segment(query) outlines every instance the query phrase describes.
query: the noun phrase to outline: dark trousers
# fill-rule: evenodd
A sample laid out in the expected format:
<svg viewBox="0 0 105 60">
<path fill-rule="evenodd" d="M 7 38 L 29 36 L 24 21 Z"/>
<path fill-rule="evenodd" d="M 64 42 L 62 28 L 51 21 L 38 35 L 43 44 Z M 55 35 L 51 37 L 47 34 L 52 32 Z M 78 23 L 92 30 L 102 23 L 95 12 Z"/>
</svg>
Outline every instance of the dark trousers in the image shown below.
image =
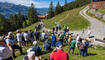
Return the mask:
<svg viewBox="0 0 105 60">
<path fill-rule="evenodd" d="M 21 55 L 22 53 L 23 55 L 22 48 L 17 45 L 13 45 L 12 47 L 13 51 L 13 57 L 15 58 L 16 57 L 15 54 L 15 49 L 19 49 Z"/>
<path fill-rule="evenodd" d="M 84 50 L 79 49 L 79 54 L 80 56 L 84 56 Z"/>
<path fill-rule="evenodd" d="M 74 54 L 75 47 L 70 47 L 68 53 L 69 54 L 72 49 L 72 54 Z"/>
<path fill-rule="evenodd" d="M 14 60 L 12 59 L 14 58 L 10 57 L 6 59 L 2 59 L 5 60 Z"/>
</svg>

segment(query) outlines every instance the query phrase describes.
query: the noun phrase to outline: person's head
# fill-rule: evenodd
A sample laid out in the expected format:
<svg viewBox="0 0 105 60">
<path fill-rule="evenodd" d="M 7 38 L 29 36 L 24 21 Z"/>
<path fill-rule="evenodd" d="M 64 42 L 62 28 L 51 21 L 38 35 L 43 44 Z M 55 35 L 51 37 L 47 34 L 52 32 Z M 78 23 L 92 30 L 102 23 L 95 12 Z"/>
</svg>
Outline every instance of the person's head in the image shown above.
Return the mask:
<svg viewBox="0 0 105 60">
<path fill-rule="evenodd" d="M 87 39 L 89 38 L 85 39 L 85 42 L 88 42 L 89 39 Z"/>
<path fill-rule="evenodd" d="M 25 33 L 28 33 L 28 31 L 25 31 Z"/>
<path fill-rule="evenodd" d="M 76 37 L 72 37 L 73 40 L 76 40 Z"/>
<path fill-rule="evenodd" d="M 0 37 L 0 45 L 4 46 L 5 44 L 5 43 L 2 37 Z"/>
<path fill-rule="evenodd" d="M 14 33 L 10 32 L 9 31 L 8 36 L 10 36 Z"/>
<path fill-rule="evenodd" d="M 31 32 L 32 32 L 32 30 L 28 30 Z"/>
<path fill-rule="evenodd" d="M 60 43 L 57 47 L 56 45 L 57 50 L 64 48 L 63 47 L 62 43 L 61 45 Z"/>
<path fill-rule="evenodd" d="M 51 34 L 54 35 L 54 32 Z"/>
<path fill-rule="evenodd" d="M 38 44 L 37 40 L 36 42 L 35 40 L 33 43 L 34 46 L 37 46 Z"/>
<path fill-rule="evenodd" d="M 43 34 L 45 32 L 43 29 Z"/>
<path fill-rule="evenodd" d="M 76 35 L 79 36 L 79 34 Z"/>
<path fill-rule="evenodd" d="M 28 53 L 28 59 L 31 60 L 35 60 L 35 53 L 36 52 L 32 51 Z"/>
<path fill-rule="evenodd" d="M 19 29 L 18 31 L 17 29 L 17 33 L 20 33 Z"/>
</svg>

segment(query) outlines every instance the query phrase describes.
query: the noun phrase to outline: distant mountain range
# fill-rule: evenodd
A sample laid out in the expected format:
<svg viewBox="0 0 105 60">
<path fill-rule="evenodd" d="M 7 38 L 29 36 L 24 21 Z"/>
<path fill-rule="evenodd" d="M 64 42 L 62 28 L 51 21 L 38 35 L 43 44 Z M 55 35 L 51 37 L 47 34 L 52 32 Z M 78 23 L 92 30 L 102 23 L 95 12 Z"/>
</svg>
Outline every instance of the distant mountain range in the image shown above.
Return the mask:
<svg viewBox="0 0 105 60">
<path fill-rule="evenodd" d="M 21 12 L 22 14 L 27 16 L 28 14 L 28 9 L 30 8 L 22 5 L 17 5 L 10 3 L 4 2 L 6 3 L 0 2 L 0 13 L 2 14 L 7 18 L 8 18 L 13 15 L 16 14 L 18 14 L 18 12 Z M 35 8 L 38 13 L 38 14 L 43 15 L 47 14 L 47 13 L 49 9 L 47 8 Z"/>
</svg>

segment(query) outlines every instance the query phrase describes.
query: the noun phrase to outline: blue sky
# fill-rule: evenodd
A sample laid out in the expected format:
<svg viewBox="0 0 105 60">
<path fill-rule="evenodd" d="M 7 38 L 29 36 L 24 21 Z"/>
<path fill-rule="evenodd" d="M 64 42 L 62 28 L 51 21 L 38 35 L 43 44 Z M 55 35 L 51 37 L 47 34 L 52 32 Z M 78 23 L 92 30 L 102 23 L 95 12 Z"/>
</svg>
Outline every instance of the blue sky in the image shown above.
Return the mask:
<svg viewBox="0 0 105 60">
<path fill-rule="evenodd" d="M 61 5 L 64 5 L 65 1 L 66 0 L 0 0 L 0 2 L 4 2 L 13 3 L 17 5 L 22 4 L 20 5 L 30 6 L 32 2 L 33 4 L 34 2 L 35 7 L 38 8 L 48 8 L 51 1 L 52 1 L 54 6 L 55 6 L 58 1 L 59 1 Z M 68 0 L 68 2 L 74 1 L 72 0 Z"/>
</svg>

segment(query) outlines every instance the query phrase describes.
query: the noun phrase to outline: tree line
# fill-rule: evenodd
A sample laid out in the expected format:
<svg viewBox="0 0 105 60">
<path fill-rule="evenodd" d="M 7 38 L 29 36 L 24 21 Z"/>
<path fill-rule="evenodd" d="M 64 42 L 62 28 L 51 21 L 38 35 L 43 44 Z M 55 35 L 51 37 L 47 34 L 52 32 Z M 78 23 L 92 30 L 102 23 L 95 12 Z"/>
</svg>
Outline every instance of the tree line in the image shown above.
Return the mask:
<svg viewBox="0 0 105 60">
<path fill-rule="evenodd" d="M 20 11 L 18 14 L 14 14 L 13 16 L 10 16 L 10 18 L 5 18 L 1 13 L 0 16 L 0 34 L 4 34 L 10 31 L 14 31 L 18 29 L 26 27 L 34 23 L 35 23 L 40 20 L 41 19 L 39 19 L 37 14 L 38 14 L 35 9 L 34 4 L 31 4 L 30 8 L 29 6 L 28 16 L 22 15 Z"/>
<path fill-rule="evenodd" d="M 48 15 L 47 17 L 48 19 L 54 17 L 54 16 L 59 14 L 65 11 L 74 9 L 88 4 L 92 1 L 90 0 L 76 0 L 69 3 L 68 4 L 67 0 L 65 0 L 65 2 L 64 6 L 61 6 L 59 2 L 57 4 L 54 11 L 53 7 L 54 9 L 53 4 L 53 2 L 50 3 Z"/>
</svg>

